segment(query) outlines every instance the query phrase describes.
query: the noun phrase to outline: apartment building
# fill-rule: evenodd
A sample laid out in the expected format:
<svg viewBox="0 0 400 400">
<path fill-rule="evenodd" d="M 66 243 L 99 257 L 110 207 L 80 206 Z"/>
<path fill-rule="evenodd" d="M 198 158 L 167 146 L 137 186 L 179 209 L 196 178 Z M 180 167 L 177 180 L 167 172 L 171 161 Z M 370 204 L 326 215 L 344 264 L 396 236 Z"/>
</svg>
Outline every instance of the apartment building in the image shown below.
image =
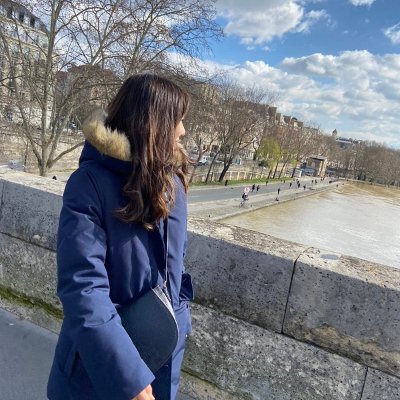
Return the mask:
<svg viewBox="0 0 400 400">
<path fill-rule="evenodd" d="M 41 120 L 41 111 L 38 105 L 38 94 L 40 97 L 40 81 L 34 77 L 43 66 L 48 45 L 47 32 L 44 23 L 21 4 L 7 0 L 0 0 L 0 119 L 6 122 L 17 123 L 21 121 L 21 108 L 30 124 L 39 125 Z"/>
</svg>

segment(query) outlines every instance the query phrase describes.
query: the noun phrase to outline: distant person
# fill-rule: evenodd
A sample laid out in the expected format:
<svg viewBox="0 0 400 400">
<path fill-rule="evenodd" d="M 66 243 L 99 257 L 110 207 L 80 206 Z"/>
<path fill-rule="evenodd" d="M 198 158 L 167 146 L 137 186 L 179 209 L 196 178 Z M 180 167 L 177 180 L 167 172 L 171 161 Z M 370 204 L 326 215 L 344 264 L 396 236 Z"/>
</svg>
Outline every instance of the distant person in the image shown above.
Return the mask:
<svg viewBox="0 0 400 400">
<path fill-rule="evenodd" d="M 293 187 L 292 186 L 292 182 L 289 183 L 289 188 Z"/>
<path fill-rule="evenodd" d="M 257 194 L 260 188 L 260 185 L 257 185 L 256 190 Z"/>
<path fill-rule="evenodd" d="M 228 180 L 225 180 L 225 186 L 228 186 Z"/>
<path fill-rule="evenodd" d="M 279 197 L 280 191 L 281 189 L 279 187 L 277 190 L 277 191 Z"/>
<path fill-rule="evenodd" d="M 252 186 L 252 190 L 250 191 L 254 192 L 256 186 L 254 183 Z"/>
<path fill-rule="evenodd" d="M 306 190 L 306 185 L 303 186 L 304 190 Z"/>
</svg>

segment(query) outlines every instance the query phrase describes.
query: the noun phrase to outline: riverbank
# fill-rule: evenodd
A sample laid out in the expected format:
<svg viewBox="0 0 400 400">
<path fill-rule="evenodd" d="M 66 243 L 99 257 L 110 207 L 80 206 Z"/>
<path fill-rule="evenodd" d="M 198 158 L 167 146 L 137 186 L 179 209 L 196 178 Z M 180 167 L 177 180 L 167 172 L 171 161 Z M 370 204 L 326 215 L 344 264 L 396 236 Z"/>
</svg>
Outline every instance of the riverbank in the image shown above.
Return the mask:
<svg viewBox="0 0 400 400">
<path fill-rule="evenodd" d="M 317 180 L 317 184 L 311 184 L 311 178 L 306 181 L 302 180 L 302 184 L 307 187 L 294 188 L 295 181 L 292 188 L 283 188 L 277 196 L 277 192 L 256 194 L 250 193 L 249 199 L 244 206 L 240 207 L 241 198 L 197 203 L 188 205 L 188 212 L 190 216 L 206 218 L 216 221 L 229 217 L 258 210 L 258 209 L 275 205 L 305 197 L 328 190 L 334 189 L 340 185 L 344 185 L 346 181 L 341 181 Z"/>
</svg>

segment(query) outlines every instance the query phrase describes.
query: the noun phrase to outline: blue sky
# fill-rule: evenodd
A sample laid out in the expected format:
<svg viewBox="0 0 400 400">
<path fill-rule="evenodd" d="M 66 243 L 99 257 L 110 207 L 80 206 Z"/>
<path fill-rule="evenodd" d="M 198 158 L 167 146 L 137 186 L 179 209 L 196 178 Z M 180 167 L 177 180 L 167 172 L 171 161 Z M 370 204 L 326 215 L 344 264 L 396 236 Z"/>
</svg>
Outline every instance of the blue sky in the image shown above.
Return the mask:
<svg viewBox="0 0 400 400">
<path fill-rule="evenodd" d="M 203 54 L 202 64 L 212 71 L 223 69 L 235 79 L 245 84 L 260 86 L 277 95 L 276 104 L 280 112 L 320 126 L 326 133 L 330 133 L 336 128 L 341 136 L 377 141 L 400 149 L 400 125 L 397 120 L 400 115 L 400 0 L 217 0 L 218 16 L 217 20 L 224 29 L 226 37 L 212 46 L 213 54 Z"/>
</svg>

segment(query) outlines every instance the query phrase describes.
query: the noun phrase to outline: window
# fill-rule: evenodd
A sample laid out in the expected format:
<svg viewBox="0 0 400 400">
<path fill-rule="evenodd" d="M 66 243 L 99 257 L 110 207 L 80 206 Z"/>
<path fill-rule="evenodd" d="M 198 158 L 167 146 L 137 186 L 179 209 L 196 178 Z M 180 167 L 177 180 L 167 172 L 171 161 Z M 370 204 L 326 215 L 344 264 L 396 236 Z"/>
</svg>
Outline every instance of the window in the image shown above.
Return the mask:
<svg viewBox="0 0 400 400">
<path fill-rule="evenodd" d="M 12 111 L 8 110 L 6 110 L 5 115 L 6 119 L 11 122 L 13 121 L 13 115 Z"/>
<path fill-rule="evenodd" d="M 19 22 L 23 24 L 24 22 L 24 20 L 25 16 L 23 12 L 20 12 L 19 15 L 18 20 L 19 18 Z"/>
</svg>

